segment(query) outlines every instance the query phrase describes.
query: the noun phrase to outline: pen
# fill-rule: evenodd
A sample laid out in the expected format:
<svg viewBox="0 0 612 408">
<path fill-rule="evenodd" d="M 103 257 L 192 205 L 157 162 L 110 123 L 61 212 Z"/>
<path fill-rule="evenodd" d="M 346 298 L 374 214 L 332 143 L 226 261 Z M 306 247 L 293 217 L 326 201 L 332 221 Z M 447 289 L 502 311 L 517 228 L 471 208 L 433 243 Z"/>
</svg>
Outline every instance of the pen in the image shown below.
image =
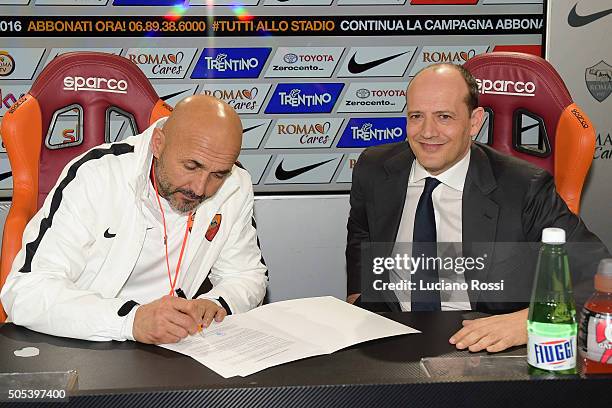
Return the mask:
<svg viewBox="0 0 612 408">
<path fill-rule="evenodd" d="M 184 292 L 181 288 L 177 288 L 175 291 L 175 292 L 179 298 L 183 298 L 185 299 L 187 298 L 185 293 Z M 199 324 L 201 325 L 198 325 L 198 332 L 201 332 L 203 329 L 203 325 Z"/>
</svg>

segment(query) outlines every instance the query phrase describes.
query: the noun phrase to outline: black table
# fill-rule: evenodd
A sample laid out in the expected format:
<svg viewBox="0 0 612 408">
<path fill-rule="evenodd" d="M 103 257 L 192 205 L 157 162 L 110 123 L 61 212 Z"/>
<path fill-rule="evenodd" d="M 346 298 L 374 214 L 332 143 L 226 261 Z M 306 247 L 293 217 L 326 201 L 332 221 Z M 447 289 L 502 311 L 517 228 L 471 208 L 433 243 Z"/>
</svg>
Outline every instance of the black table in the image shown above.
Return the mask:
<svg viewBox="0 0 612 408">
<path fill-rule="evenodd" d="M 447 340 L 459 327 L 462 319 L 471 316 L 456 312 L 387 313 L 390 318 L 421 330 L 424 334 L 413 334 L 372 341 L 351 347 L 333 354 L 310 358 L 271 368 L 247 377 L 223 378 L 191 358 L 158 347 L 129 342 L 89 342 L 44 335 L 8 323 L 0 327 L 1 372 L 35 372 L 78 370 L 78 391 L 70 398 L 69 405 L 90 407 L 107 406 L 146 407 L 150 406 L 259 407 L 411 407 L 442 406 L 446 407 L 509 406 L 554 407 L 583 405 L 609 407 L 612 377 L 583 378 L 576 376 L 552 379 L 531 379 L 526 375 L 508 377 L 502 372 L 491 378 L 466 377 L 434 379 L 428 377 L 419 364 L 422 357 L 475 355 L 466 351 L 457 351 Z M 38 347 L 41 355 L 31 358 L 15 357 L 13 351 L 28 346 Z M 504 354 L 526 355 L 525 347 L 508 350 Z"/>
</svg>

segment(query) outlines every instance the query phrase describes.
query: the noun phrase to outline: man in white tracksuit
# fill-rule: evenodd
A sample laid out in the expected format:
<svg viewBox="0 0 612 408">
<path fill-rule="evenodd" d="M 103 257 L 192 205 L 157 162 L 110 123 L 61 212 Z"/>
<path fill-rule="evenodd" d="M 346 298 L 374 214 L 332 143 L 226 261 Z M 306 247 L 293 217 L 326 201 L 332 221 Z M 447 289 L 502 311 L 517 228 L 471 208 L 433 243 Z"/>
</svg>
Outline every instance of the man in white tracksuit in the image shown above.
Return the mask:
<svg viewBox="0 0 612 408">
<path fill-rule="evenodd" d="M 226 314 L 246 312 L 261 303 L 266 291 L 267 273 L 258 244 L 253 216 L 253 191 L 249 174 L 234 164 L 240 151 L 242 128 L 239 117 L 231 107 L 211 97 L 197 95 L 182 101 L 167 120 L 162 119 L 141 134 L 122 141 L 93 148 L 67 165 L 41 209 L 31 220 L 24 231 L 23 244 L 0 295 L 3 306 L 12 322 L 47 334 L 91 340 L 135 340 L 148 343 L 171 343 L 223 319 Z M 207 276 L 214 287 L 205 294 L 200 289 Z"/>
</svg>

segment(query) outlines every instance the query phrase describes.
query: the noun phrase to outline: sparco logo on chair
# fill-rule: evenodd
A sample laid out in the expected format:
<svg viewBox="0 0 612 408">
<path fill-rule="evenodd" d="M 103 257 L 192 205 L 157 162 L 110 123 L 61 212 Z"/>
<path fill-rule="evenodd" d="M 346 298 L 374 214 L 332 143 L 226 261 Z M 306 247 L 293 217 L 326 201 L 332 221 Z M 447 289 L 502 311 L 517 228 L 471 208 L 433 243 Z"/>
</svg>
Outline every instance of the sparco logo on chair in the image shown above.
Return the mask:
<svg viewBox="0 0 612 408">
<path fill-rule="evenodd" d="M 527 96 L 531 97 L 535 96 L 536 86 L 533 82 L 527 82 L 506 80 L 476 79 L 480 94 L 492 94 L 512 96 Z"/>
<path fill-rule="evenodd" d="M 78 76 L 73 77 L 69 76 L 63 78 L 64 90 L 67 91 L 89 91 L 127 94 L 128 84 L 126 80 L 112 78 L 96 77 L 88 77 L 86 78 Z"/>
</svg>

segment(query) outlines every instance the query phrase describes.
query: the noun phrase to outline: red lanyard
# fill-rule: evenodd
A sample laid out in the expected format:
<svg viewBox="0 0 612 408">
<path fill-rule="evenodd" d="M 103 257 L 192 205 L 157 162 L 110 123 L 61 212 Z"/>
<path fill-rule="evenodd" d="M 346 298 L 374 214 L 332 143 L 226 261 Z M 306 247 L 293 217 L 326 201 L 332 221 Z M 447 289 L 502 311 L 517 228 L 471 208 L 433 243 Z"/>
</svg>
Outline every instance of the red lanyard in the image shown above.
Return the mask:
<svg viewBox="0 0 612 408">
<path fill-rule="evenodd" d="M 168 241 L 167 230 L 164 211 L 161 203 L 155 176 L 155 166 L 152 164 L 152 176 L 155 189 L 157 201 L 161 212 L 164 231 L 164 237 L 165 253 L 167 269 L 170 286 L 169 296 L 173 296 L 175 292 L 174 290 L 176 285 L 177 280 L 189 233 L 193 224 L 192 212 L 189 212 L 184 236 L 178 261 L 175 272 L 174 279 L 172 279 L 171 275 L 169 262 Z"/>
</svg>

